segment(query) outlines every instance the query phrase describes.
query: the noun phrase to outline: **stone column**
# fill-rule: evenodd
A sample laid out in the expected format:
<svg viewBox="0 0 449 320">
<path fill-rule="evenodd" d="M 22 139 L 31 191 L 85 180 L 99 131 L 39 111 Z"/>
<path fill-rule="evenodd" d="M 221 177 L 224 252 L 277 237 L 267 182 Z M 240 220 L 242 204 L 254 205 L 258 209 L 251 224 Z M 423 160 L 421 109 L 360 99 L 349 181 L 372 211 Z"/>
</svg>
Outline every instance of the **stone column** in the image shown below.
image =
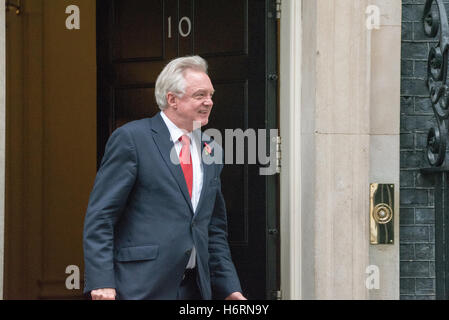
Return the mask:
<svg viewBox="0 0 449 320">
<path fill-rule="evenodd" d="M 368 37 L 365 22 L 365 11 L 368 1 L 362 0 L 345 0 L 341 1 L 327 0 L 317 0 L 316 59 L 315 151 L 316 155 L 315 170 L 315 234 L 315 282 L 317 299 L 366 299 L 368 295 L 365 285 L 365 270 L 369 263 L 368 210 L 369 201 L 368 192 L 369 183 L 370 109 L 369 101 L 370 95 L 369 62 L 370 55 Z"/>
<path fill-rule="evenodd" d="M 302 173 L 301 181 L 302 251 L 302 298 L 323 299 L 342 299 L 399 298 L 399 236 L 398 232 L 399 212 L 399 179 L 400 51 L 400 23 L 401 1 L 367 0 L 302 0 L 302 10 L 303 14 L 301 126 L 301 149 Z M 369 246 L 369 186 L 371 182 L 394 183 L 396 189 L 395 244 L 390 246 Z M 368 290 L 366 286 L 367 267 L 375 263 L 380 269 L 380 289 Z M 365 11 L 369 5 L 376 5 L 380 10 L 380 29 L 369 30 L 366 23 L 368 16 Z"/>
<path fill-rule="evenodd" d="M 399 183 L 400 169 L 400 92 L 401 26 L 402 1 L 378 0 L 371 0 L 370 4 L 377 6 L 380 11 L 380 24 L 379 29 L 374 29 L 369 33 L 371 58 L 370 85 L 370 165 L 369 178 L 372 183 L 392 183 L 395 187 L 395 205 L 394 230 L 395 236 L 393 245 L 370 245 L 370 265 L 378 266 L 380 278 L 379 289 L 370 289 L 370 299 L 399 299 L 399 195 L 400 187 Z"/>
</svg>

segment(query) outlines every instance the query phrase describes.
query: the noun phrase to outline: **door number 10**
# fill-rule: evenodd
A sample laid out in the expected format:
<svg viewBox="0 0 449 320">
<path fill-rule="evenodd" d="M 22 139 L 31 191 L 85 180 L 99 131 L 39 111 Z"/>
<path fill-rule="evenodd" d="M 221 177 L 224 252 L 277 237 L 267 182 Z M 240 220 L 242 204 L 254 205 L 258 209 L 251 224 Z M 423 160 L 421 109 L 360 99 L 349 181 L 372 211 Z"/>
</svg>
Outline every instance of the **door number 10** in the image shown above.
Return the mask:
<svg viewBox="0 0 449 320">
<path fill-rule="evenodd" d="M 191 32 L 192 26 L 191 20 L 187 17 L 183 16 L 180 20 L 178 24 L 178 28 L 179 34 L 183 37 L 187 37 L 189 36 Z M 170 15 L 168 18 L 168 38 L 172 38 L 172 18 Z"/>
</svg>

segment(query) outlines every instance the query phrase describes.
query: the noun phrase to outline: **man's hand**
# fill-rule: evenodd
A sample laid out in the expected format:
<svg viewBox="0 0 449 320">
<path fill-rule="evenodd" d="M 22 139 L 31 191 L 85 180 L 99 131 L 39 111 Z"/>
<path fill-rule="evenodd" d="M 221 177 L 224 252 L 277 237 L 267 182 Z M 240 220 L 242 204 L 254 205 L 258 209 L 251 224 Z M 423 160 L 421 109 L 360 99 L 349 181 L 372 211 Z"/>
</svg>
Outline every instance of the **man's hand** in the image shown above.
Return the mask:
<svg viewBox="0 0 449 320">
<path fill-rule="evenodd" d="M 224 299 L 226 300 L 248 300 L 239 292 L 235 292 L 229 295 L 229 296 Z"/>
<path fill-rule="evenodd" d="M 115 300 L 116 294 L 116 290 L 113 288 L 103 288 L 105 289 L 101 289 L 93 290 L 91 292 L 92 300 Z"/>
</svg>

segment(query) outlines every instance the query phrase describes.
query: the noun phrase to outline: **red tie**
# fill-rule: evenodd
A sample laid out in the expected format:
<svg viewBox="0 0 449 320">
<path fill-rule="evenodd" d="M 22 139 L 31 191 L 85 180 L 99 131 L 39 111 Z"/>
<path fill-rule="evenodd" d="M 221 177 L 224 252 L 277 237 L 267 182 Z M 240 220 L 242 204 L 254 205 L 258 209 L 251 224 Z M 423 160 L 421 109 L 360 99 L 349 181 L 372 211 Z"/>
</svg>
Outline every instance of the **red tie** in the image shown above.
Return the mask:
<svg viewBox="0 0 449 320">
<path fill-rule="evenodd" d="M 186 135 L 184 135 L 179 138 L 179 141 L 181 141 L 182 145 L 181 151 L 179 156 L 181 165 L 187 185 L 190 197 L 192 197 L 193 172 L 192 166 L 192 162 L 190 150 L 190 138 Z"/>
</svg>

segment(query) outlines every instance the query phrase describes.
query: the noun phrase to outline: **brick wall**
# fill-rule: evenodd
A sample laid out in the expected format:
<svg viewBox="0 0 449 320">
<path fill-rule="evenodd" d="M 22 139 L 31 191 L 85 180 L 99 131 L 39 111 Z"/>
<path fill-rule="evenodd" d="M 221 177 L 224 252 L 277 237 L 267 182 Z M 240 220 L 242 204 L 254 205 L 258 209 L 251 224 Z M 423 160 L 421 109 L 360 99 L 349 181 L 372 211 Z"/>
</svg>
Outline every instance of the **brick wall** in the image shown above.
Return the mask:
<svg viewBox="0 0 449 320">
<path fill-rule="evenodd" d="M 435 299 L 435 268 L 434 187 L 435 183 L 434 178 L 420 174 L 419 169 L 423 167 L 429 167 L 425 154 L 427 133 L 429 129 L 435 122 L 427 88 L 425 84 L 427 69 L 427 58 L 430 47 L 435 46 L 436 41 L 426 37 L 423 31 L 423 25 L 421 21 L 425 0 L 403 0 L 402 23 L 401 83 L 401 97 L 400 186 L 400 299 Z M 449 8 L 449 1 L 445 1 L 447 11 Z"/>
</svg>

